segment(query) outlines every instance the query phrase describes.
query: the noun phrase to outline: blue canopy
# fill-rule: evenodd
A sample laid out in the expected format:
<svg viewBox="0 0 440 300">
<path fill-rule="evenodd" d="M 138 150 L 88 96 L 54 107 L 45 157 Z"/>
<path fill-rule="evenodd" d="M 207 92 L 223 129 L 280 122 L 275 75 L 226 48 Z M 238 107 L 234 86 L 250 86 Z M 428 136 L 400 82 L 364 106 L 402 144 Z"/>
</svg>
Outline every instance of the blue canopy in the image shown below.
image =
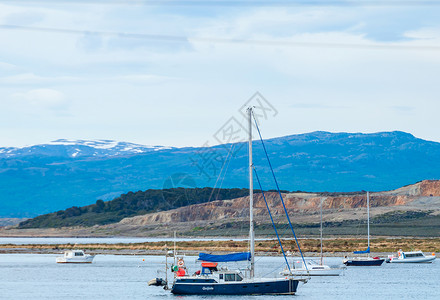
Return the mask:
<svg viewBox="0 0 440 300">
<path fill-rule="evenodd" d="M 362 251 L 355 251 L 352 253 L 357 254 L 361 254 L 370 253 L 370 248 L 369 246 L 366 250 Z"/>
<path fill-rule="evenodd" d="M 248 252 L 243 252 L 241 253 L 234 253 L 223 255 L 215 255 L 204 253 L 199 253 L 199 257 L 198 260 L 210 262 L 224 262 L 241 261 L 250 260 L 252 255 Z"/>
</svg>

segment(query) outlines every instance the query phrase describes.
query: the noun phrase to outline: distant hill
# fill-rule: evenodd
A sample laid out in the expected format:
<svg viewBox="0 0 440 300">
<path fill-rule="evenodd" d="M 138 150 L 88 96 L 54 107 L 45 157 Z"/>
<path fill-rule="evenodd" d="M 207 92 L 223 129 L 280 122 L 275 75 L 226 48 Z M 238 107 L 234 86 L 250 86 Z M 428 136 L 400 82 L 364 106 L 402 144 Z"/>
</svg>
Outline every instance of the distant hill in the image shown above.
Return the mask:
<svg viewBox="0 0 440 300">
<path fill-rule="evenodd" d="M 147 232 L 151 235 L 167 235 L 175 229 L 184 236 L 246 236 L 249 229 L 249 211 L 248 207 L 249 196 L 234 199 L 216 201 L 191 205 L 167 211 L 158 212 L 126 218 L 115 224 L 108 225 L 99 229 L 109 233 L 122 232 L 126 235 L 138 234 Z M 440 237 L 440 180 L 425 180 L 420 182 L 390 191 L 370 193 L 370 214 L 371 234 L 383 236 L 419 236 Z M 321 201 L 323 208 L 323 225 L 326 236 L 331 235 L 359 235 L 366 238 L 367 232 L 367 225 L 366 192 L 350 193 L 308 193 L 297 192 L 283 194 L 284 201 L 297 234 L 306 235 L 319 235 Z M 273 230 L 264 200 L 261 194 L 254 194 L 254 216 L 256 232 L 261 236 L 275 238 Z M 279 234 L 292 237 L 286 219 L 283 206 L 276 192 L 266 192 L 266 198 Z"/>
<path fill-rule="evenodd" d="M 144 146 L 112 141 L 72 141 L 60 140 L 53 143 L 22 148 L 0 148 L 0 217 L 32 217 L 70 207 L 90 205 L 100 199 L 106 201 L 132 191 L 178 187 L 197 187 L 214 186 L 230 147 L 222 145 L 208 148 L 170 148 L 159 146 Z M 316 132 L 282 137 L 265 140 L 281 188 L 287 190 L 346 192 L 362 190 L 378 191 L 394 189 L 423 179 L 440 179 L 440 143 L 419 139 L 410 134 L 396 131 L 369 134 Z M 223 175 L 216 184 L 226 188 L 247 188 L 247 148 L 245 144 L 236 144 L 231 161 L 224 165 Z M 254 141 L 254 161 L 263 183 L 263 189 L 275 189 L 259 141 Z"/>
<path fill-rule="evenodd" d="M 25 218 L 0 218 L 0 227 L 9 226 L 13 226 L 18 224 L 26 220 Z"/>
<path fill-rule="evenodd" d="M 165 224 L 173 222 L 214 221 L 248 220 L 249 211 L 249 196 L 234 199 L 214 201 L 209 203 L 203 202 L 170 210 L 158 212 L 153 212 L 143 215 L 123 219 L 120 223 L 126 225 L 133 225 L 142 226 L 156 224 Z M 359 214 L 353 214 L 353 210 L 359 209 L 358 213 L 366 213 L 366 192 L 350 193 L 305 193 L 301 192 L 287 193 L 283 192 L 283 196 L 285 204 L 290 215 L 295 216 L 295 219 L 313 216 L 317 216 L 320 209 L 320 203 L 323 202 L 323 209 L 328 214 L 332 213 L 334 220 L 359 220 Z M 406 211 L 421 211 L 438 214 L 440 213 L 440 180 L 427 180 L 390 191 L 370 193 L 370 207 L 383 213 L 389 213 L 397 210 Z M 277 192 L 265 192 L 265 196 L 274 218 L 284 219 L 284 209 Z M 254 197 L 254 217 L 261 222 L 269 223 L 270 221 L 266 206 L 261 193 L 256 193 Z M 365 222 L 367 217 L 361 217 Z"/>
<path fill-rule="evenodd" d="M 26 235 L 38 229 L 38 234 L 80 235 L 87 236 L 93 235 L 160 236 L 167 235 L 174 230 L 185 236 L 226 236 L 230 235 L 245 236 L 249 229 L 248 189 L 229 189 L 213 190 L 212 188 L 194 189 L 175 188 L 164 190 L 148 190 L 143 192 L 129 193 L 108 202 L 99 201 L 95 204 L 83 207 L 74 207 L 54 213 L 39 216 L 22 222 L 17 229 L 9 229 L 1 232 L 6 235 Z M 391 191 L 370 193 L 371 219 L 372 231 L 375 235 L 400 236 L 439 236 L 440 216 L 440 180 L 426 180 Z M 327 234 L 341 234 L 345 235 L 366 234 L 366 195 L 365 191 L 345 193 L 311 193 L 282 191 L 283 197 L 296 231 L 302 234 L 318 234 L 321 200 L 323 204 L 324 226 Z M 272 225 L 261 193 L 254 191 L 254 219 L 258 234 L 265 236 L 273 234 Z M 265 193 L 274 220 L 281 234 L 285 235 L 289 231 L 283 208 L 277 192 L 269 191 Z"/>
<path fill-rule="evenodd" d="M 124 218 L 139 215 L 173 209 L 189 205 L 207 202 L 213 200 L 231 199 L 244 196 L 250 193 L 248 189 L 223 189 L 203 188 L 172 188 L 174 189 L 155 190 L 139 191 L 134 193 L 130 192 L 110 201 L 106 202 L 99 200 L 94 204 L 83 207 L 73 207 L 56 212 L 39 216 L 24 221 L 19 224 L 19 228 L 53 228 L 75 226 L 88 226 L 109 224 L 118 222 Z"/>
</svg>

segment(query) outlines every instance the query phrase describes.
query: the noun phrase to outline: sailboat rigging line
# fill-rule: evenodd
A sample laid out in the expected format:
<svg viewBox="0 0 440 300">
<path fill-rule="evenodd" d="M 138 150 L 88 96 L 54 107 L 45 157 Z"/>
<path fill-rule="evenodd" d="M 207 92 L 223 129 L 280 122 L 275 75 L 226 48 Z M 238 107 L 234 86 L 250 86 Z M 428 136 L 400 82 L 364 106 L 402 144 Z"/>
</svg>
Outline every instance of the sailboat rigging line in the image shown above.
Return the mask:
<svg viewBox="0 0 440 300">
<path fill-rule="evenodd" d="M 284 265 L 282 264 L 279 265 L 275 268 L 271 269 L 273 270 L 262 275 L 264 276 L 261 277 L 265 277 L 271 274 L 272 274 L 278 270 L 280 270 L 278 269 Z"/>
<path fill-rule="evenodd" d="M 212 190 L 210 196 L 208 200 L 208 202 L 210 202 L 212 197 L 214 193 L 216 188 L 217 188 L 217 184 L 219 180 L 222 175 L 223 171 L 225 165 L 228 160 L 229 157 L 232 152 L 232 150 L 234 146 L 234 144 L 231 144 L 231 146 L 228 152 L 228 154 L 226 158 L 223 163 L 218 176 L 217 177 L 216 181 Z M 226 171 L 224 175 L 223 173 L 223 179 L 226 174 Z M 218 192 L 220 191 L 220 188 L 218 188 Z M 217 195 L 218 198 L 218 193 Z"/>
<path fill-rule="evenodd" d="M 231 146 L 229 150 L 226 158 L 223 163 L 222 167 L 218 176 L 217 177 L 214 187 L 208 201 L 209 203 L 216 188 L 217 188 L 217 192 L 216 198 L 217 200 L 220 192 L 220 190 L 223 185 L 224 180 L 226 176 L 225 176 L 227 172 L 231 159 L 233 151 L 234 148 L 236 144 L 235 143 L 231 143 Z M 217 184 L 220 178 L 220 176 L 222 176 L 222 179 L 220 184 L 218 188 L 217 187 Z M 227 161 L 226 169 L 223 175 L 223 177 L 222 174 L 223 170 L 225 166 L 225 165 Z M 244 116 L 239 124 L 242 126 L 244 120 Z"/>
<path fill-rule="evenodd" d="M 272 215 L 267 201 L 258 176 L 255 166 L 253 166 L 254 174 L 255 172 L 256 178 L 258 183 L 268 211 L 272 224 L 278 240 L 280 247 L 284 257 L 285 261 L 290 273 L 291 273 L 291 270 L 285 253 L 279 236 L 277 230 L 275 223 L 274 223 Z"/>
<path fill-rule="evenodd" d="M 223 185 L 224 180 L 226 176 L 225 176 L 228 170 L 229 166 L 229 165 L 231 161 L 230 153 L 232 153 L 235 146 L 235 144 L 232 144 L 230 152 L 228 153 L 228 157 L 226 158 L 227 162 L 226 168 L 225 171 L 224 176 L 223 176 L 217 191 L 216 199 L 218 199 L 219 194 L 221 189 Z"/>
<path fill-rule="evenodd" d="M 308 272 L 307 263 L 306 265 L 305 259 L 300 247 L 299 243 L 292 225 L 290 219 L 285 203 L 281 194 L 281 192 L 277 181 L 270 161 L 267 151 L 258 126 L 257 121 L 253 113 L 252 114 L 252 115 L 254 119 L 256 128 L 258 132 L 260 139 L 262 145 L 269 165 L 276 185 L 279 196 L 281 201 L 290 227 L 301 255 L 302 260 L 307 272 Z"/>
</svg>

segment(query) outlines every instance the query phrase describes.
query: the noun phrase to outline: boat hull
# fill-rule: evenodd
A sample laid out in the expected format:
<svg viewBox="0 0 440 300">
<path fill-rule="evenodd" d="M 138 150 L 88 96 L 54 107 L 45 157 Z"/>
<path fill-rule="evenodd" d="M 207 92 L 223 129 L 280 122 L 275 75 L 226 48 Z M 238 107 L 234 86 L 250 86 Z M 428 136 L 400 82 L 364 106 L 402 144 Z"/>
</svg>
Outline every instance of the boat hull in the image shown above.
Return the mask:
<svg viewBox="0 0 440 300">
<path fill-rule="evenodd" d="M 60 257 L 56 258 L 56 263 L 92 263 L 94 256 L 91 255 L 83 258 L 70 258 Z"/>
<path fill-rule="evenodd" d="M 309 270 L 308 272 L 305 270 L 296 270 L 291 273 L 296 276 L 339 276 L 343 270 L 344 269 L 329 269 L 325 270 Z"/>
<path fill-rule="evenodd" d="M 427 257 L 417 258 L 406 258 L 402 259 L 396 258 L 391 259 L 388 261 L 386 262 L 393 263 L 432 263 L 435 259 L 437 257 L 433 256 L 425 256 Z"/>
<path fill-rule="evenodd" d="M 384 259 L 373 259 L 369 260 L 368 259 L 364 260 L 348 260 L 344 261 L 344 264 L 347 266 L 381 266 L 384 261 Z"/>
<path fill-rule="evenodd" d="M 252 295 L 275 294 L 281 294 L 292 295 L 296 292 L 299 281 L 292 279 L 284 279 L 280 280 L 257 282 L 210 283 L 183 283 L 175 282 L 171 291 L 173 294 L 184 295 Z"/>
</svg>

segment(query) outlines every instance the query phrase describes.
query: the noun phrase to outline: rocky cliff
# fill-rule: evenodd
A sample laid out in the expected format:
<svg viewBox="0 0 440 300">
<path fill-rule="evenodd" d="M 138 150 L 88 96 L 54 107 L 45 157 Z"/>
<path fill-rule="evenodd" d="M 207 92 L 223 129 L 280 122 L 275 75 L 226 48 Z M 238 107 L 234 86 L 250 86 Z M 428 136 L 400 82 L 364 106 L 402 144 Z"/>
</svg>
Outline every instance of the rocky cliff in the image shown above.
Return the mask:
<svg viewBox="0 0 440 300">
<path fill-rule="evenodd" d="M 167 223 L 202 221 L 217 221 L 247 218 L 249 212 L 248 208 L 249 196 L 235 199 L 214 201 L 206 203 L 188 206 L 168 211 L 147 214 L 121 220 L 120 224 L 137 226 Z M 331 220 L 351 219 L 359 217 L 359 213 L 365 214 L 366 200 L 366 193 L 347 194 L 321 193 L 290 193 L 282 194 L 290 216 L 315 216 L 319 213 L 321 200 L 323 204 L 323 210 L 327 216 L 332 216 Z M 440 211 L 440 180 L 426 180 L 421 182 L 390 191 L 370 193 L 370 203 L 372 214 L 378 214 L 396 210 L 429 210 Z M 271 192 L 265 194 L 268 204 L 275 219 L 284 216 L 284 209 L 277 193 Z M 254 214 L 257 220 L 269 219 L 265 203 L 262 194 L 254 194 Z"/>
</svg>

